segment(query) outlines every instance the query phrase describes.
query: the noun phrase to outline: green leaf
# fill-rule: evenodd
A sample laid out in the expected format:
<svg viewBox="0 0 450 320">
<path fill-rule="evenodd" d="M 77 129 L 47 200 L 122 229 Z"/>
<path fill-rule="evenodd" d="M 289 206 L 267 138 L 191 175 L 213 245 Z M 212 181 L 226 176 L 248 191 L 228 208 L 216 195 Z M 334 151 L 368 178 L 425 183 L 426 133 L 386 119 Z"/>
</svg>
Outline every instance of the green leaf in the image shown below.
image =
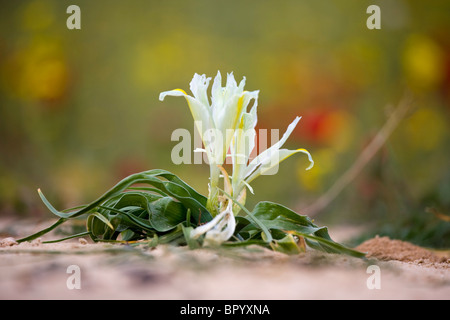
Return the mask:
<svg viewBox="0 0 450 320">
<path fill-rule="evenodd" d="M 112 207 L 100 206 L 98 207 L 114 213 L 118 215 L 122 215 L 122 221 L 123 223 L 127 223 L 128 226 L 132 226 L 143 229 L 144 230 L 151 230 L 153 229 L 151 225 L 148 220 L 135 215 L 128 211 L 126 207 L 121 210 Z"/>
<path fill-rule="evenodd" d="M 360 252 L 356 250 L 349 248 L 331 240 L 321 237 L 313 235 L 307 234 L 301 234 L 303 233 L 293 231 L 292 233 L 296 235 L 305 237 L 308 240 L 314 240 L 322 246 L 315 249 L 320 249 L 321 247 L 323 251 L 334 253 L 341 253 L 349 255 L 354 257 L 361 258 L 365 258 L 365 253 Z M 310 242 L 306 242 L 310 245 Z"/>
<path fill-rule="evenodd" d="M 176 242 L 181 239 L 179 238 L 184 238 L 183 229 L 182 225 L 180 224 L 174 229 L 160 236 L 159 237 L 159 243 L 164 244 L 174 242 Z"/>
<path fill-rule="evenodd" d="M 87 218 L 86 224 L 87 230 L 90 234 L 91 237 L 93 241 L 97 241 L 98 238 L 102 237 L 105 232 L 106 228 L 106 224 L 104 224 L 101 220 L 97 219 L 96 220 L 94 215 L 89 215 Z"/>
<path fill-rule="evenodd" d="M 49 232 L 53 230 L 57 227 L 63 223 L 67 221 L 68 220 L 64 218 L 60 218 L 53 224 L 51 226 L 44 229 L 38 232 L 31 235 L 17 240 L 18 244 L 19 243 L 27 241 L 31 241 L 40 237 Z"/>
<path fill-rule="evenodd" d="M 101 221 L 112 230 L 116 230 L 115 229 L 114 227 L 106 217 L 98 212 L 94 212 L 96 213 L 92 213 L 91 216 L 92 216 L 99 219 Z"/>
<path fill-rule="evenodd" d="M 127 229 L 121 232 L 121 239 L 124 241 L 130 241 L 135 239 L 136 237 L 136 233 L 129 229 Z"/>
<path fill-rule="evenodd" d="M 115 207 L 119 202 L 119 206 L 123 205 L 120 201 L 127 201 L 129 205 L 133 203 L 128 197 L 124 200 L 122 196 L 125 190 L 136 184 L 147 184 L 153 186 L 145 191 L 147 203 L 163 196 L 169 196 L 179 201 L 186 209 L 190 209 L 191 215 L 194 220 L 197 224 L 204 223 L 209 221 L 213 218 L 206 208 L 207 198 L 200 194 L 175 175 L 165 170 L 156 169 L 133 174 L 120 181 L 96 200 L 86 205 L 74 208 L 75 210 L 70 212 L 60 211 L 54 208 L 39 188 L 38 193 L 44 204 L 52 213 L 61 218 L 58 223 L 35 234 L 20 240 L 25 241 L 31 240 L 43 235 L 52 230 L 68 219 L 77 217 L 93 211 L 99 211 L 99 206 L 108 207 Z M 134 216 L 130 212 L 136 213 L 138 211 L 123 211 L 120 223 L 131 224 L 135 224 L 148 229 L 149 225 L 144 223 L 141 216 Z M 89 229 L 95 231 L 92 235 L 94 238 L 106 232 L 98 221 L 88 217 L 87 225 Z M 138 202 L 142 208 L 149 209 L 142 205 L 142 198 Z M 162 221 L 159 219 L 156 225 L 161 226 Z M 178 222 L 178 213 L 173 220 Z M 154 192 L 159 193 L 158 195 L 147 193 Z M 167 222 L 172 225 L 176 222 Z M 145 187 L 140 187 L 143 191 Z M 164 228 L 168 227 L 167 223 Z M 106 213 L 105 217 L 109 217 Z"/>
<path fill-rule="evenodd" d="M 69 218 L 71 214 L 72 213 L 68 213 L 60 212 L 54 208 L 51 204 L 46 198 L 40 189 L 38 189 L 38 193 L 41 199 L 44 204 L 49 210 L 49 211 L 58 216 L 62 218 Z M 82 208 L 80 209 L 82 210 L 86 207 Z"/>
<path fill-rule="evenodd" d="M 189 227 L 185 227 L 182 223 L 181 225 L 182 229 L 184 237 L 185 237 L 186 243 L 190 249 L 197 249 L 201 247 L 201 245 L 197 239 L 194 239 L 190 237 L 191 231 L 195 228 L 188 226 Z"/>
<path fill-rule="evenodd" d="M 285 237 L 279 240 L 274 240 L 270 243 L 270 247 L 275 251 L 276 251 L 288 254 L 298 254 L 302 252 L 302 249 L 298 246 L 296 241 L 292 235 L 293 234 L 287 234 Z"/>
<path fill-rule="evenodd" d="M 309 217 L 300 215 L 294 211 L 282 205 L 267 201 L 265 202 L 261 202 L 256 205 L 252 213 L 254 217 L 255 217 L 270 230 L 278 230 L 283 232 L 287 235 L 292 234 L 303 237 L 307 240 L 306 243 L 313 248 L 323 251 L 337 253 L 343 253 L 360 258 L 364 257 L 364 254 L 355 250 L 346 247 L 341 244 L 334 242 L 329 235 L 327 227 L 319 227 L 312 223 L 311 219 Z M 239 232 L 249 232 L 257 226 L 252 225 L 247 225 Z"/>
<path fill-rule="evenodd" d="M 213 218 L 206 208 L 207 199 L 198 193 L 175 175 L 165 170 L 150 170 L 131 175 L 120 181 L 100 197 L 91 203 L 64 211 L 57 211 L 39 189 L 38 192 L 45 206 L 61 219 L 49 227 L 28 237 L 22 238 L 19 242 L 32 240 L 49 232 L 67 220 L 87 213 L 86 232 L 54 241 L 60 241 L 83 235 L 89 234 L 94 241 L 115 241 L 120 234 L 124 241 L 147 238 L 153 246 L 161 243 L 186 244 L 192 249 L 200 247 L 200 241 L 190 238 L 191 228 L 191 217 L 196 224 L 209 221 Z M 365 255 L 332 240 L 326 227 L 317 227 L 308 216 L 301 215 L 282 205 L 267 201 L 259 202 L 251 212 L 222 190 L 246 214 L 236 217 L 237 225 L 233 240 L 227 241 L 224 246 L 235 246 L 259 244 L 274 250 L 291 254 L 300 252 L 303 247 L 299 247 L 295 240 L 294 236 L 300 237 L 312 248 L 328 252 L 342 253 L 361 258 Z M 150 187 L 132 187 L 137 184 L 146 184 Z"/>
<path fill-rule="evenodd" d="M 175 228 L 179 223 L 186 221 L 186 215 L 187 211 L 184 206 L 180 203 L 175 201 L 170 197 L 164 197 L 154 201 L 148 203 L 149 219 L 150 223 L 155 230 L 162 232 L 168 231 Z"/>
<path fill-rule="evenodd" d="M 69 236 L 60 239 L 44 241 L 41 243 L 54 243 L 61 242 L 66 240 L 71 239 L 88 235 L 90 235 L 90 232 L 88 231 Z"/>
<path fill-rule="evenodd" d="M 201 216 L 201 222 L 207 222 L 211 220 L 212 216 L 205 207 L 207 199 L 196 191 L 175 175 L 165 170 L 156 169 L 130 175 L 119 182 L 109 190 L 96 200 L 82 208 L 73 212 L 68 213 L 56 210 L 48 201 L 39 189 L 39 194 L 42 200 L 49 210 L 56 215 L 62 218 L 73 218 L 89 212 L 105 201 L 118 195 L 131 186 L 135 184 L 146 184 L 151 185 L 179 201 L 184 204 L 186 208 L 190 208 L 194 219 L 198 222 L 200 214 Z"/>
<path fill-rule="evenodd" d="M 309 226 L 316 227 L 308 216 L 301 215 L 290 209 L 280 204 L 268 201 L 259 202 L 254 208 L 253 211 L 254 216 L 261 220 L 275 220 L 281 217 L 288 221 L 294 222 L 303 226 Z"/>
<path fill-rule="evenodd" d="M 265 247 L 267 247 L 267 242 L 263 240 L 259 239 L 247 239 L 249 240 L 239 241 L 228 241 L 223 243 L 222 245 L 228 247 L 240 247 L 252 245 L 259 245 Z"/>
</svg>

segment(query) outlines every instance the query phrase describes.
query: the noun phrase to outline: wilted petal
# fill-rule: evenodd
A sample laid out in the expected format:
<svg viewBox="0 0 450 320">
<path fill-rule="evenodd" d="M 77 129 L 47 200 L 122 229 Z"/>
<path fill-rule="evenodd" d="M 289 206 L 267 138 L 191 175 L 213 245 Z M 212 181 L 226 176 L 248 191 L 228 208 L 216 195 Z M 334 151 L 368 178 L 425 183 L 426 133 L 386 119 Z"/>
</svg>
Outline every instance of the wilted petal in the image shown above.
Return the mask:
<svg viewBox="0 0 450 320">
<path fill-rule="evenodd" d="M 205 240 L 204 244 L 219 244 L 229 239 L 233 234 L 235 230 L 236 223 L 232 209 L 232 202 L 230 201 L 226 209 L 213 218 L 212 220 L 198 227 L 191 231 L 190 236 L 195 239 L 202 235 L 206 233 Z"/>
<path fill-rule="evenodd" d="M 232 237 L 234 233 L 236 225 L 235 217 L 232 211 L 232 205 L 231 200 L 227 208 L 224 212 L 223 218 L 216 225 L 216 226 L 206 233 L 204 241 L 204 245 L 213 245 L 211 246 L 219 245 Z"/>
</svg>

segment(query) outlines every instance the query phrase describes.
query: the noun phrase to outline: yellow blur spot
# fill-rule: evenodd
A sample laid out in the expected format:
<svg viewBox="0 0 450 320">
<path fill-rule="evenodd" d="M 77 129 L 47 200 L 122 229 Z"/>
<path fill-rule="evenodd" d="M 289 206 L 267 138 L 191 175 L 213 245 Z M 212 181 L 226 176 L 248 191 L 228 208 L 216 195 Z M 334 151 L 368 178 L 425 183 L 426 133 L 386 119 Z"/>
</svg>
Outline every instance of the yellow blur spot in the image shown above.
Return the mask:
<svg viewBox="0 0 450 320">
<path fill-rule="evenodd" d="M 47 100 L 60 99 L 66 90 L 67 80 L 67 74 L 68 72 L 65 63 L 60 59 L 56 58 L 53 58 L 42 61 L 40 65 L 33 65 L 29 70 L 28 79 L 29 83 L 28 83 L 32 96 L 38 99 Z"/>
<path fill-rule="evenodd" d="M 429 89 L 435 87 L 443 79 L 444 73 L 444 67 L 443 54 L 441 48 L 431 39 L 425 36 L 415 34 L 408 38 L 405 44 L 402 57 L 402 62 L 405 74 L 410 85 L 415 89 Z"/>
<path fill-rule="evenodd" d="M 10 93 L 19 97 L 24 100 L 47 101 L 54 101 L 60 99 L 66 94 L 69 81 L 69 69 L 60 44 L 54 40 L 37 37 L 32 43 L 13 54 L 9 59 L 9 66 L 6 70 L 7 76 L 9 81 Z"/>
<path fill-rule="evenodd" d="M 314 158 L 315 164 L 311 169 L 305 172 L 305 167 L 304 160 L 299 160 L 297 164 L 297 176 L 300 182 L 304 188 L 310 191 L 317 191 L 322 189 L 325 181 L 327 177 L 335 168 L 335 161 L 336 155 L 334 151 L 330 149 L 322 149 L 313 151 Z"/>
</svg>

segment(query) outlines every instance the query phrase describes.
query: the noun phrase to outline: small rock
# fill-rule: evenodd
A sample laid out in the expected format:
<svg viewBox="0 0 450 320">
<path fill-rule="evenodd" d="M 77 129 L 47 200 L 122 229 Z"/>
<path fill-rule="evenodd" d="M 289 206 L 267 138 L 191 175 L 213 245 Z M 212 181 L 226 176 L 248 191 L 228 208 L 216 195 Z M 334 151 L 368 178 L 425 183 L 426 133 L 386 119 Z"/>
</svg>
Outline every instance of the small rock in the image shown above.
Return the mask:
<svg viewBox="0 0 450 320">
<path fill-rule="evenodd" d="M 87 240 L 83 238 L 79 238 L 79 243 L 83 245 L 84 245 L 88 244 L 88 241 Z"/>
<path fill-rule="evenodd" d="M 19 244 L 15 241 L 15 239 L 11 237 L 6 237 L 8 238 L 5 238 L 1 240 L 0 241 L 0 247 L 6 247 L 15 245 Z"/>
<path fill-rule="evenodd" d="M 31 242 L 31 246 L 40 246 L 42 243 L 42 239 L 40 238 L 38 238 L 32 241 Z"/>
</svg>

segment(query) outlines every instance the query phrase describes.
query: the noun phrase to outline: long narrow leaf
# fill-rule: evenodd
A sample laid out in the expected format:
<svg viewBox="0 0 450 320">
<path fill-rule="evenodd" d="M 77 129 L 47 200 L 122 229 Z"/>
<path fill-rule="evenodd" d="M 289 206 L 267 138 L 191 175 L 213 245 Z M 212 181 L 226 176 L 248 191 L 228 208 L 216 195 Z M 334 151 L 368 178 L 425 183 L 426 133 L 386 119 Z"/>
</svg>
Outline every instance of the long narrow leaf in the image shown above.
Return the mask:
<svg viewBox="0 0 450 320">
<path fill-rule="evenodd" d="M 53 230 L 60 225 L 66 221 L 68 220 L 64 218 L 59 218 L 54 224 L 49 227 L 42 230 L 36 233 L 31 235 L 17 240 L 18 244 L 19 243 L 26 241 L 30 241 L 38 238 Z"/>
<path fill-rule="evenodd" d="M 63 238 L 55 240 L 52 240 L 44 241 L 41 243 L 54 243 L 61 242 L 66 240 L 75 238 L 85 236 L 91 234 L 89 233 L 91 232 L 88 231 L 84 232 L 73 235 Z"/>
<path fill-rule="evenodd" d="M 91 216 L 95 217 L 102 221 L 105 224 L 112 230 L 114 230 L 115 229 L 109 220 L 103 215 L 98 212 L 94 212 L 96 213 L 92 213 Z"/>
<path fill-rule="evenodd" d="M 98 207 L 115 213 L 124 215 L 130 219 L 132 221 L 139 227 L 145 230 L 150 230 L 153 228 L 152 227 L 147 219 L 143 219 L 131 214 L 124 210 L 122 211 L 118 209 L 110 207 L 102 206 Z"/>
<path fill-rule="evenodd" d="M 167 171 L 156 169 L 130 175 L 119 182 L 109 190 L 97 199 L 79 210 L 69 213 L 57 210 L 53 207 L 40 190 L 38 192 L 43 202 L 52 213 L 62 218 L 74 218 L 89 212 L 105 201 L 120 194 L 126 189 L 135 184 L 149 184 L 183 203 L 186 207 L 191 209 L 192 217 L 198 222 L 207 222 L 211 220 L 212 216 L 206 208 L 206 198 L 192 188 L 175 175 Z M 166 181 L 161 180 L 160 177 L 166 179 Z M 201 221 L 198 220 L 201 216 Z"/>
<path fill-rule="evenodd" d="M 335 253 L 343 253 L 354 257 L 361 258 L 365 258 L 365 254 L 356 250 L 346 247 L 342 245 L 331 240 L 331 241 L 327 239 L 320 237 L 314 235 L 301 233 L 302 232 L 291 231 L 291 233 L 300 236 L 304 237 L 308 239 L 314 240 L 320 243 L 326 244 L 328 247 L 333 248 Z"/>
</svg>

